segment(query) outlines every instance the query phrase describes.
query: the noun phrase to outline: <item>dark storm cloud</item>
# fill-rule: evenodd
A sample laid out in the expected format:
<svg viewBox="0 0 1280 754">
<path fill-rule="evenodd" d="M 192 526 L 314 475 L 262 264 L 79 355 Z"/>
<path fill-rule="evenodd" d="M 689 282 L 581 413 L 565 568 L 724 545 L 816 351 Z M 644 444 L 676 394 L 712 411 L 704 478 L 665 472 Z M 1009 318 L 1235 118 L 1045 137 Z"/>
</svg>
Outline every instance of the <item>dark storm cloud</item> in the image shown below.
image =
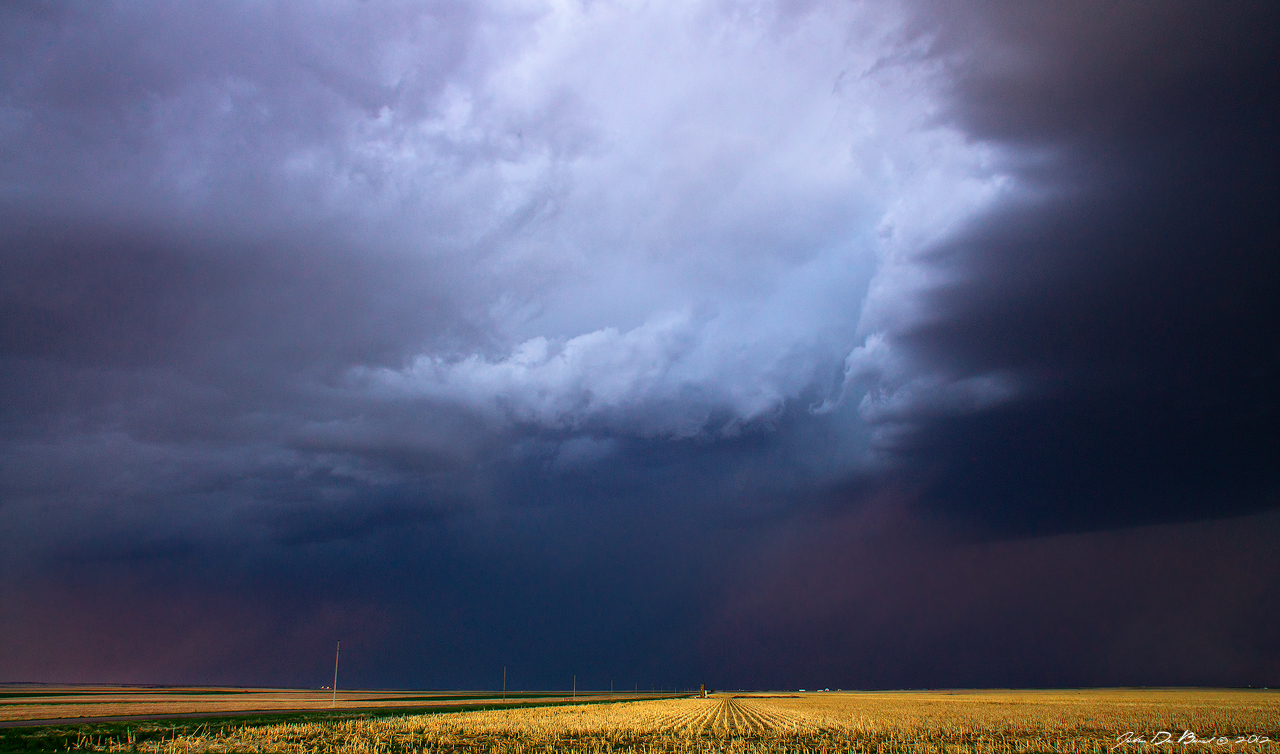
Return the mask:
<svg viewBox="0 0 1280 754">
<path fill-rule="evenodd" d="M 1280 419 L 1276 403 L 1280 270 L 1273 250 L 1276 228 L 1277 19 L 1274 8 L 1261 4 L 1219 8 L 1198 4 L 1083 4 L 1067 8 L 995 3 L 962 18 L 946 12 L 937 49 L 960 60 L 950 113 L 971 137 L 1008 145 L 1023 163 L 1012 174 L 1032 189 L 1025 199 L 1002 207 L 912 260 L 931 283 L 901 297 L 887 326 L 849 360 L 850 380 L 872 381 L 862 414 L 880 427 L 881 449 L 927 485 L 927 503 L 962 519 L 973 517 L 1009 532 L 1042 532 L 1227 515 L 1280 504 L 1273 467 Z"/>
<path fill-rule="evenodd" d="M 1270 636 L 1241 628 L 1272 617 L 1249 602 L 1275 582 L 1262 552 L 1274 517 L 1240 522 L 1054 538 L 1051 545 L 990 540 L 1237 514 L 1274 505 L 1275 409 L 1274 114 L 1274 13 L 1191 4 L 949 7 L 887 3 L 368 3 L 12 4 L 0 12 L 0 557 L 4 624 L 20 628 L 2 663 L 17 675 L 45 679 L 321 684 L 313 669 L 341 632 L 361 685 L 491 685 L 507 663 L 524 685 L 687 683 L 792 684 L 858 642 L 886 647 L 886 660 L 854 653 L 828 685 L 1051 682 L 1251 682 L 1276 672 Z M 1254 568 L 1229 594 L 1246 606 L 1155 643 L 1209 651 L 1184 671 L 1161 671 L 1159 653 L 1116 665 L 1141 637 L 1135 622 L 1119 640 L 1073 622 L 1063 643 L 1032 636 L 1065 615 L 1120 609 L 1126 589 L 1171 596 L 1179 559 L 1160 548 L 1188 546 L 1200 531 L 1198 589 Z M 985 667 L 1002 649 L 980 637 L 1001 624 L 1026 650 Z M 1071 593 L 1008 621 L 1044 585 Z M 1158 600 L 1142 603 L 1142 620 L 1159 620 Z M 1128 575 L 1107 591 L 1106 567 Z"/>
</svg>

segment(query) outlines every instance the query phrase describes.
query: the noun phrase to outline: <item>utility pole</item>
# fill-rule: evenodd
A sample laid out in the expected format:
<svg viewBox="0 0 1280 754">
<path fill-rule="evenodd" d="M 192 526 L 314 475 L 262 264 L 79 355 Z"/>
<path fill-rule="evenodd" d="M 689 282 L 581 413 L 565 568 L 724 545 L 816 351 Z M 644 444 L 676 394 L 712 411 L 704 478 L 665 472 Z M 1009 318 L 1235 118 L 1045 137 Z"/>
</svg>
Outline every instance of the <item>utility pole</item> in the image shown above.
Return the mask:
<svg viewBox="0 0 1280 754">
<path fill-rule="evenodd" d="M 340 649 L 340 641 L 338 641 L 335 652 L 335 663 L 333 687 L 333 696 L 331 706 L 336 706 L 336 688 L 338 672 L 338 664 Z"/>
<path fill-rule="evenodd" d="M 506 696 L 506 665 L 503 668 L 503 699 L 505 702 Z"/>
<path fill-rule="evenodd" d="M 573 677 L 573 698 L 577 699 L 576 698 L 576 673 Z"/>
</svg>

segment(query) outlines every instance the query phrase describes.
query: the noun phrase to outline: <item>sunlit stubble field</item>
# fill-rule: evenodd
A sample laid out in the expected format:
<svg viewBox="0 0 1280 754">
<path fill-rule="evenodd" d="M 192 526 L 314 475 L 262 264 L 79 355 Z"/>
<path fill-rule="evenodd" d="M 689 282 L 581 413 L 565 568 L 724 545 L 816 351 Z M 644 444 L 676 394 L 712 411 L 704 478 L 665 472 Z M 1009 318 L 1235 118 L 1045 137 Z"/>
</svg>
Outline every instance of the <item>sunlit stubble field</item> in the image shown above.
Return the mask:
<svg viewBox="0 0 1280 754">
<path fill-rule="evenodd" d="M 719 695 L 709 699 L 687 699 L 394 717 L 390 718 L 235 727 L 210 723 L 185 733 L 146 739 L 145 731 L 80 737 L 68 748 L 94 751 L 201 752 L 393 753 L 402 752 L 692 752 L 1037 752 L 1198 751 L 1280 752 L 1280 692 L 1257 690 L 1101 690 L 1087 691 L 925 692 Z"/>
</svg>

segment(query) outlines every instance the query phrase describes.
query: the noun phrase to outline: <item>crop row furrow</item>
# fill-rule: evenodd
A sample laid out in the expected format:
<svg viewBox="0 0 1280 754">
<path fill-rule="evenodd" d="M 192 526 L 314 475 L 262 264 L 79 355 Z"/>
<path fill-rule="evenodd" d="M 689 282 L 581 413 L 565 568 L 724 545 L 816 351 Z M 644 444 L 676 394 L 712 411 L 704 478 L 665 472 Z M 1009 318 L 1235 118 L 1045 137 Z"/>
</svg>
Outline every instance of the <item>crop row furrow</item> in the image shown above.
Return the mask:
<svg viewBox="0 0 1280 754">
<path fill-rule="evenodd" d="M 700 703 L 687 714 L 681 717 L 671 729 L 678 732 L 695 733 L 703 728 L 707 720 L 715 711 L 714 703 L 710 704 L 704 704 Z"/>
<path fill-rule="evenodd" d="M 764 732 L 768 727 L 767 723 L 752 706 L 739 701 L 738 706 L 744 721 L 744 726 L 750 733 L 758 735 Z"/>
<path fill-rule="evenodd" d="M 737 701 L 737 705 L 743 720 L 743 726 L 746 731 L 753 734 L 758 734 L 764 731 L 765 726 L 762 720 L 752 706 L 741 701 Z"/>
<path fill-rule="evenodd" d="M 712 700 L 698 701 L 698 711 L 690 720 L 691 729 L 695 730 L 699 730 L 706 724 L 707 720 L 714 716 L 716 709 L 716 702 Z"/>
<path fill-rule="evenodd" d="M 723 703 L 720 701 L 712 701 L 709 707 L 708 714 L 703 718 L 702 730 L 707 731 L 715 731 L 718 721 L 721 715 Z"/>
<path fill-rule="evenodd" d="M 718 727 L 719 721 L 721 717 L 723 709 L 723 702 L 717 700 L 712 708 L 703 725 L 703 730 L 714 734 Z"/>
<path fill-rule="evenodd" d="M 735 727 L 743 733 L 751 734 L 755 732 L 755 727 L 742 704 L 734 700 L 733 705 L 735 716 Z"/>
<path fill-rule="evenodd" d="M 795 728 L 797 722 L 793 716 L 768 706 L 752 702 L 750 704 L 761 721 L 763 727 L 771 729 L 791 730 Z"/>
<path fill-rule="evenodd" d="M 724 701 L 724 733 L 736 733 L 738 728 L 737 721 L 736 706 L 732 699 Z"/>
<path fill-rule="evenodd" d="M 714 707 L 708 706 L 699 711 L 699 713 L 688 721 L 686 726 L 681 729 L 685 733 L 695 734 L 702 730 L 709 715 L 713 714 Z"/>
</svg>

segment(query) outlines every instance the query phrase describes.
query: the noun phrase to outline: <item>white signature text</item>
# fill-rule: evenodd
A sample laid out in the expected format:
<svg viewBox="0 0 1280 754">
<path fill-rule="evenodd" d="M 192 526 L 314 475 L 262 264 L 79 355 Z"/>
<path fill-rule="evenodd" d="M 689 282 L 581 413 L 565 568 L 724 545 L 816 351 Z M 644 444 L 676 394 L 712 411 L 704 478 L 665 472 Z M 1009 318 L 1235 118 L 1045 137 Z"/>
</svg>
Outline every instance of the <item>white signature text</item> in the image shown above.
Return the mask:
<svg viewBox="0 0 1280 754">
<path fill-rule="evenodd" d="M 1238 744 L 1255 744 L 1266 743 L 1270 741 L 1269 737 L 1254 734 L 1242 735 L 1201 737 L 1193 731 L 1188 730 L 1177 736 L 1173 733 L 1168 731 L 1159 731 L 1149 734 L 1141 734 L 1130 731 L 1117 736 L 1117 745 L 1112 750 L 1128 744 L 1139 745 L 1153 745 L 1176 744 L 1186 745 L 1193 744 L 1219 746 L 1230 746 Z"/>
</svg>

